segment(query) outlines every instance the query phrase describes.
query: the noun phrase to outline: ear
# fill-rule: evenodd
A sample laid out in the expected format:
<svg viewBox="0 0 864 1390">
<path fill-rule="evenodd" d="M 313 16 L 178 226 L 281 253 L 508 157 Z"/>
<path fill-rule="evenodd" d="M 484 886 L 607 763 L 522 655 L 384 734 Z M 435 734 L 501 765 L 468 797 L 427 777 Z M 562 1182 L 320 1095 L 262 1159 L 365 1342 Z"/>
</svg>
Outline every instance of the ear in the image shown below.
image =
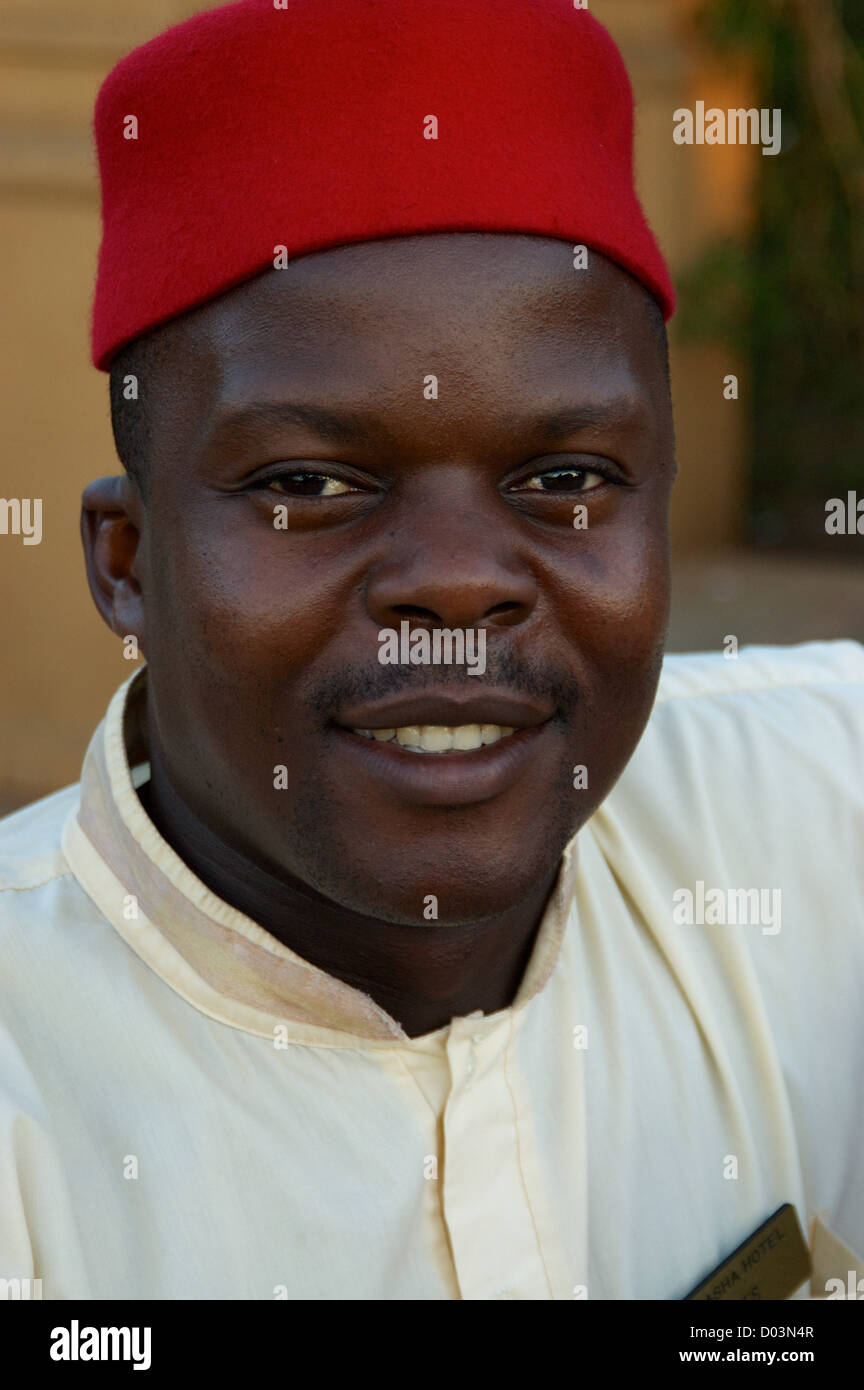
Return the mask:
<svg viewBox="0 0 864 1390">
<path fill-rule="evenodd" d="M 95 603 L 106 624 L 119 638 L 135 635 L 141 654 L 145 652 L 145 613 L 137 566 L 140 562 L 141 528 L 143 517 L 143 503 L 137 490 L 126 474 L 119 476 L 99 479 L 89 484 L 82 495 L 81 530 L 89 587 Z"/>
</svg>

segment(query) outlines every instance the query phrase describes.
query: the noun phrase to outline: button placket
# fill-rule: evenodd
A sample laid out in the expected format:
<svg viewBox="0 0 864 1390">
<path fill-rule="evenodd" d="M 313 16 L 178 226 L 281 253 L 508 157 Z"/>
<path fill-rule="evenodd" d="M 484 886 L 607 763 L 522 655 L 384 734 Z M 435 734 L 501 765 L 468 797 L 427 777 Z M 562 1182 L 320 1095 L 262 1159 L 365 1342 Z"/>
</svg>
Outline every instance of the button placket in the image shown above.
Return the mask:
<svg viewBox="0 0 864 1390">
<path fill-rule="evenodd" d="M 507 1076 L 506 1062 L 512 1031 L 512 1020 L 497 1020 L 484 1029 L 476 1017 L 454 1020 L 446 1046 L 453 1079 L 444 1117 L 444 1167 L 443 1206 L 462 1298 L 473 1299 L 547 1298 L 550 1294 L 521 1175 L 513 1096 Z M 510 1278 L 502 1288 L 502 1274 Z"/>
</svg>

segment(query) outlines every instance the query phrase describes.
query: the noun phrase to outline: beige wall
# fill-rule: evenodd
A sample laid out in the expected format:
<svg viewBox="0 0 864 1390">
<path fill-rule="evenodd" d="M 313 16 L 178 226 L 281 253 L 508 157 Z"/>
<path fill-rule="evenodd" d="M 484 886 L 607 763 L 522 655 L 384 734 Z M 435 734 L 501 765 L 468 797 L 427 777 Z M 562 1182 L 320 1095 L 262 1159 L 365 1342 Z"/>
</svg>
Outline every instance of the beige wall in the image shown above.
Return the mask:
<svg viewBox="0 0 864 1390">
<path fill-rule="evenodd" d="M 76 779 L 86 744 L 111 692 L 129 672 L 118 642 L 100 622 L 87 591 L 76 526 L 81 487 L 92 477 L 117 471 L 110 434 L 106 377 L 89 366 L 88 323 L 98 240 L 98 195 L 90 136 L 91 109 L 100 81 L 121 54 L 169 24 L 207 5 L 154 0 L 0 0 L 0 263 L 4 311 L 0 364 L 4 434 L 2 496 L 43 498 L 43 541 L 27 547 L 16 536 L 0 536 L 0 650 L 4 656 L 0 693 L 0 808 L 19 804 Z M 712 233 L 746 216 L 750 159 L 739 150 L 713 150 L 709 167 L 704 150 L 679 148 L 671 142 L 672 110 L 704 96 L 719 105 L 738 104 L 738 85 L 728 74 L 712 72 L 685 27 L 689 0 L 595 0 L 591 8 L 610 28 L 626 53 L 639 104 L 637 159 L 643 203 L 675 271 Z M 674 541 L 677 551 L 735 539 L 741 514 L 740 427 L 744 406 L 722 401 L 721 377 L 736 367 L 718 350 L 680 350 L 672 339 L 680 475 L 674 512 Z"/>
<path fill-rule="evenodd" d="M 699 98 L 724 109 L 751 105 L 748 73 L 719 66 L 698 42 L 689 22 L 696 0 L 593 0 L 592 11 L 608 26 L 621 47 L 633 81 L 637 104 L 636 149 L 637 184 L 647 215 L 674 274 L 689 263 L 707 242 L 748 224 L 758 151 L 736 146 L 680 147 L 672 141 L 672 113 L 679 107 L 693 107 Z M 739 541 L 743 534 L 746 383 L 738 364 L 724 348 L 681 346 L 673 319 L 670 341 L 679 474 L 673 497 L 672 536 L 675 554 L 682 555 Z M 723 398 L 723 378 L 731 372 L 739 376 L 740 399 L 732 404 Z"/>
</svg>

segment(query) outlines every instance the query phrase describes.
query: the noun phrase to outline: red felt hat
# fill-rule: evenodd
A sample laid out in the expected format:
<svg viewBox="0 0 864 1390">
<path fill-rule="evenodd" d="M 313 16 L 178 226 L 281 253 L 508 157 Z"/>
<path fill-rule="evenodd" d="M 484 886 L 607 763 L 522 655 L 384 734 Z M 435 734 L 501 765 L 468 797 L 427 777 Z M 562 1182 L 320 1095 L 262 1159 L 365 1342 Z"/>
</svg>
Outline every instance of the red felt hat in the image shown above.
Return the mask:
<svg viewBox="0 0 864 1390">
<path fill-rule="evenodd" d="M 94 121 L 102 186 L 103 231 L 93 317 L 93 362 L 106 371 L 120 346 L 152 327 L 291 257 L 365 240 L 438 231 L 480 231 L 537 234 L 592 247 L 628 270 L 659 300 L 667 320 L 675 305 L 670 277 L 634 191 L 632 171 L 633 104 L 630 83 L 615 43 L 591 13 L 568 0 L 241 0 L 190 18 L 131 53 L 114 68 L 99 91 Z"/>
</svg>

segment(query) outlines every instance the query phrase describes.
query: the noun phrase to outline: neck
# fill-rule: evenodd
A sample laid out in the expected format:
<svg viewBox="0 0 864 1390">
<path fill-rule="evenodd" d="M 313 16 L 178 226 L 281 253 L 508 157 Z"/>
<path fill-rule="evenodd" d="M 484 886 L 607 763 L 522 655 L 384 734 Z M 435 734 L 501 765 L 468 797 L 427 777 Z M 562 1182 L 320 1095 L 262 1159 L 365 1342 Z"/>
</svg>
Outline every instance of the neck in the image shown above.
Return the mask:
<svg viewBox="0 0 864 1390">
<path fill-rule="evenodd" d="M 143 807 L 163 837 L 203 883 L 221 899 L 256 922 L 288 948 L 323 971 L 366 993 L 396 1021 L 410 1037 L 420 1036 L 479 1009 L 488 1014 L 510 1005 L 518 992 L 557 873 L 553 872 L 528 900 L 494 918 L 463 925 L 435 924 L 428 928 L 384 922 L 353 912 L 322 896 L 298 880 L 272 874 L 228 844 L 199 819 L 177 793 L 151 745 L 151 780 L 138 790 Z"/>
</svg>

